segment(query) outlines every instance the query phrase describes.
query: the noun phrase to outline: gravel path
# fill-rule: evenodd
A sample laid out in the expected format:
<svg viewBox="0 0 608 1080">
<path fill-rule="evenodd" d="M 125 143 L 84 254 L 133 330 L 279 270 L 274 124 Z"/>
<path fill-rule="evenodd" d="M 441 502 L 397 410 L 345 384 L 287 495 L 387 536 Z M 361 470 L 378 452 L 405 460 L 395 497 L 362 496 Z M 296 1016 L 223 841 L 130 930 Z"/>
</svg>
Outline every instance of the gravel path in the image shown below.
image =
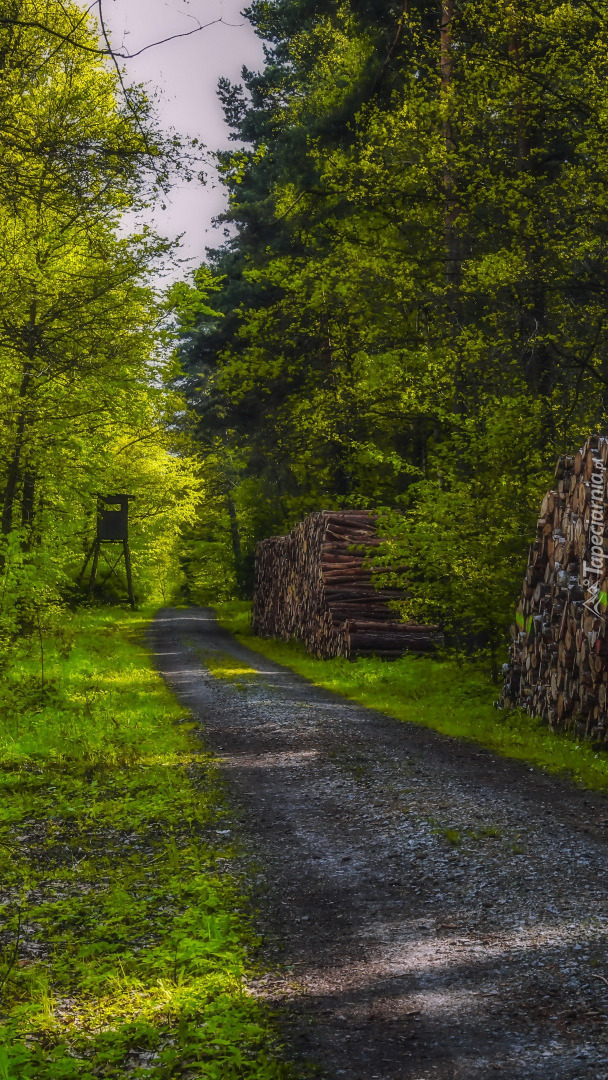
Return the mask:
<svg viewBox="0 0 608 1080">
<path fill-rule="evenodd" d="M 319 1064 L 322 1077 L 361 1080 L 479 1080 L 499 1076 L 513 1080 L 608 1080 L 608 800 L 467 744 L 383 716 L 314 687 L 287 670 L 246 649 L 218 627 L 210 610 L 161 611 L 151 631 L 158 667 L 179 698 L 202 723 L 207 741 L 222 763 L 249 845 L 259 859 L 260 926 L 265 937 L 268 965 L 278 960 L 281 970 L 253 987 L 258 994 L 288 1006 L 287 1040 L 290 1050 Z M 208 673 L 204 659 L 219 652 L 250 664 L 257 674 L 222 682 Z"/>
</svg>

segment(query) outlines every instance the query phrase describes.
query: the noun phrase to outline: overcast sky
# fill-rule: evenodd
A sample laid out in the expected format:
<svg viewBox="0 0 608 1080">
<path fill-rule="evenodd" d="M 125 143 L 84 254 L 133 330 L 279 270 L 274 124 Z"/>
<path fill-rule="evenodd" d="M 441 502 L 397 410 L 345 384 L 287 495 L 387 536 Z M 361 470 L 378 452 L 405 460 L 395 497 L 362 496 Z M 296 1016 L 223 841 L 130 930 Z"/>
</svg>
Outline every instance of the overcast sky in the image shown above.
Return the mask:
<svg viewBox="0 0 608 1080">
<path fill-rule="evenodd" d="M 223 20 L 188 37 L 177 38 L 147 51 L 135 59 L 123 61 L 129 81 L 147 83 L 161 90 L 158 113 L 163 126 L 174 128 L 182 134 L 200 138 L 211 150 L 231 145 L 216 92 L 218 78 L 222 75 L 239 82 L 242 65 L 258 70 L 263 64 L 262 44 L 240 12 L 248 0 L 103 0 L 104 19 L 110 29 L 114 48 L 133 53 L 155 41 L 192 30 L 197 24 Z M 163 235 L 172 237 L 184 231 L 181 255 L 190 259 L 192 269 L 201 262 L 206 246 L 216 246 L 221 235 L 211 227 L 211 218 L 224 207 L 223 194 L 210 174 L 206 187 L 193 182 L 175 190 L 166 211 L 159 211 L 154 224 Z"/>
</svg>

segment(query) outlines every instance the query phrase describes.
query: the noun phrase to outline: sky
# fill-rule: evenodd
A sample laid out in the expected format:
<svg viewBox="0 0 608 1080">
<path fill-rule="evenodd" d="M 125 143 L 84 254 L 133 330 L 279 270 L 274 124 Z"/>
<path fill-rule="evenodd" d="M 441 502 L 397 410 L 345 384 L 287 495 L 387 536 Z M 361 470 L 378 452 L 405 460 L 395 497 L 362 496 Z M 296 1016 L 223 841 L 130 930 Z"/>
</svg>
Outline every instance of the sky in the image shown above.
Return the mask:
<svg viewBox="0 0 608 1080">
<path fill-rule="evenodd" d="M 248 0 L 103 0 L 103 12 L 114 49 L 131 53 L 170 36 L 186 33 L 200 24 L 216 23 L 188 37 L 177 38 L 147 50 L 141 56 L 123 61 L 127 82 L 144 83 L 161 91 L 157 113 L 162 126 L 199 139 L 211 150 L 232 146 L 216 94 L 218 77 L 223 76 L 239 82 L 242 65 L 255 70 L 263 66 L 262 44 L 240 12 Z M 175 189 L 165 211 L 159 208 L 151 223 L 163 235 L 172 238 L 184 232 L 180 257 L 189 260 L 187 266 L 193 270 L 202 261 L 206 246 L 218 246 L 222 232 L 212 228 L 212 218 L 224 208 L 225 198 L 213 172 L 206 168 L 208 183 L 204 186 L 194 181 Z"/>
</svg>

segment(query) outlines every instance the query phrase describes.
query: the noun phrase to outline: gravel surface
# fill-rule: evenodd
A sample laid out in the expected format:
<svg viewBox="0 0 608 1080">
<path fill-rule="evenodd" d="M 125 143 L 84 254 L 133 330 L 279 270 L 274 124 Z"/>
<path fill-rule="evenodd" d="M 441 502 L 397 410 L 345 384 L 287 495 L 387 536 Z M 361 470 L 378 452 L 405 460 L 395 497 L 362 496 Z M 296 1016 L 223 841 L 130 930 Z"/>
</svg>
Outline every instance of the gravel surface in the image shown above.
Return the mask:
<svg viewBox="0 0 608 1080">
<path fill-rule="evenodd" d="M 291 1053 L 319 1064 L 321 1077 L 355 1080 L 475 1080 L 498 1076 L 512 1080 L 608 1080 L 608 908 L 607 901 L 608 800 L 466 743 L 388 718 L 322 690 L 237 643 L 216 625 L 211 611 L 196 609 L 161 611 L 151 633 L 159 671 L 202 726 L 228 780 L 244 836 L 258 863 L 259 926 L 265 938 L 265 959 L 272 973 L 252 987 L 254 992 L 286 1007 L 286 1039 Z M 248 663 L 257 673 L 219 680 L 207 671 L 204 659 L 220 653 Z"/>
</svg>

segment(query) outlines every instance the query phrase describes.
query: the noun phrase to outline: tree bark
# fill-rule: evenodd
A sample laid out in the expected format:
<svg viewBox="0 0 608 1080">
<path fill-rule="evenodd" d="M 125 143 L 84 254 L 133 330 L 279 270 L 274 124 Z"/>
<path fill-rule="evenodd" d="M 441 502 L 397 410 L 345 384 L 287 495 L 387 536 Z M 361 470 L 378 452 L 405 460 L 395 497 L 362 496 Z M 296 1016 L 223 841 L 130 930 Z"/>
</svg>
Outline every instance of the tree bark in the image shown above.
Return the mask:
<svg viewBox="0 0 608 1080">
<path fill-rule="evenodd" d="M 37 348 L 37 303 L 35 298 L 30 304 L 30 316 L 26 331 L 26 338 L 25 361 L 19 389 L 19 399 L 18 416 L 13 449 L 7 473 L 2 503 L 2 513 L 0 527 L 3 535 L 8 535 L 12 528 L 13 522 L 14 506 L 21 469 L 21 460 L 25 438 L 27 414 L 26 401 L 29 392 L 33 368 L 33 363 Z"/>
<path fill-rule="evenodd" d="M 259 635 L 301 639 L 311 653 L 322 657 L 368 655 L 398 656 L 407 651 L 426 652 L 443 642 L 438 627 L 401 622 L 389 603 L 404 598 L 400 589 L 374 588 L 375 570 L 365 567 L 362 548 L 376 548 L 382 542 L 376 532 L 376 516 L 371 511 L 325 511 L 310 515 L 286 536 L 270 538 L 259 543 L 256 549 L 255 583 L 252 626 Z"/>
<path fill-rule="evenodd" d="M 607 628 L 608 578 L 604 542 L 608 465 L 608 438 L 592 435 L 577 455 L 562 457 L 557 465 L 554 488 L 546 493 L 540 508 L 536 538 L 531 547 L 515 623 L 511 629 L 512 645 L 501 698 L 503 707 L 518 707 L 545 719 L 551 727 L 568 728 L 577 738 L 586 736 L 605 743 L 608 739 L 608 632 Z"/>
<path fill-rule="evenodd" d="M 229 519 L 229 525 L 235 570 L 235 574 L 239 595 L 243 590 L 244 586 L 243 575 L 243 559 L 239 525 L 235 502 L 231 494 L 227 493 L 226 498 L 226 503 Z"/>
<path fill-rule="evenodd" d="M 460 248 L 457 230 L 458 207 L 455 195 L 454 178 L 450 164 L 450 158 L 455 149 L 454 132 L 451 118 L 449 114 L 449 99 L 453 82 L 452 25 L 455 12 L 454 0 L 442 0 L 440 30 L 440 68 L 442 100 L 446 111 L 443 120 L 443 136 L 446 155 L 446 166 L 444 172 L 444 190 L 445 202 L 444 223 L 446 256 L 445 267 L 446 284 L 450 290 L 457 285 L 460 272 Z"/>
<path fill-rule="evenodd" d="M 14 505 L 20 473 L 21 455 L 23 447 L 25 428 L 25 412 L 23 408 L 18 419 L 14 446 L 8 469 L 3 498 L 1 525 L 2 534 L 6 536 L 12 531 Z"/>
<path fill-rule="evenodd" d="M 32 546 L 35 510 L 36 477 L 32 470 L 28 469 L 23 472 L 21 503 L 21 524 L 26 534 L 23 541 L 24 550 L 29 550 Z"/>
</svg>

